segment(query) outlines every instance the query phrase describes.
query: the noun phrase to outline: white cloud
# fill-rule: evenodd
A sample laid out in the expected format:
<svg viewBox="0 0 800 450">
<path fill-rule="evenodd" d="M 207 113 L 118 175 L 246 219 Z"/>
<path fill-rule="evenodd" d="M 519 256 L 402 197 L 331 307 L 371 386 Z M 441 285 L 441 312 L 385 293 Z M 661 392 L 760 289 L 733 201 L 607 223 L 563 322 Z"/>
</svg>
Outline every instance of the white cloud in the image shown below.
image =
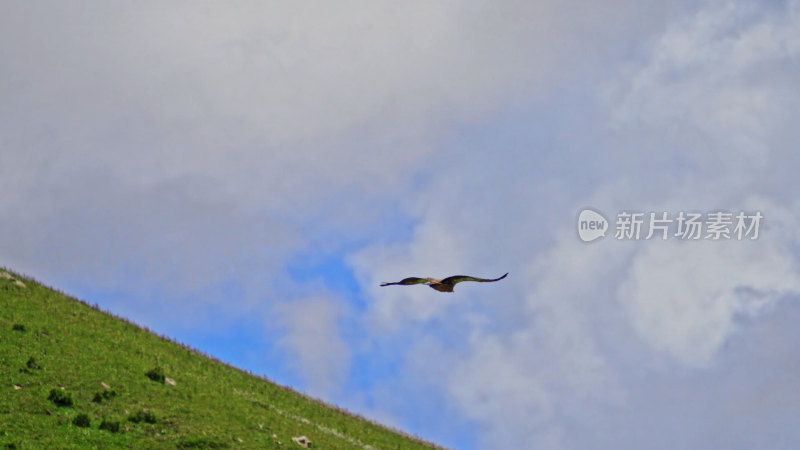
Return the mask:
<svg viewBox="0 0 800 450">
<path fill-rule="evenodd" d="M 781 153 L 787 150 L 773 145 L 776 134 L 786 133 L 786 114 L 799 100 L 791 74 L 798 71 L 786 62 L 795 59 L 800 52 L 797 28 L 800 23 L 800 15 L 796 2 L 790 2 L 786 9 L 759 8 L 755 5 L 742 2 L 729 2 L 721 5 L 713 4 L 680 21 L 671 27 L 652 45 L 646 61 L 631 74 L 630 81 L 620 85 L 624 91 L 615 112 L 618 125 L 638 127 L 663 139 L 655 142 L 674 144 L 668 149 L 661 149 L 688 163 L 688 168 L 708 177 L 733 178 L 733 182 L 745 185 L 757 174 L 774 164 L 774 153 Z"/>
<path fill-rule="evenodd" d="M 786 11 L 757 8 L 748 4 L 733 2 L 720 7 L 707 7 L 670 28 L 653 46 L 649 60 L 632 76 L 629 89 L 617 113 L 626 132 L 639 127 L 671 138 L 677 145 L 666 149 L 661 142 L 658 149 L 688 163 L 675 192 L 682 194 L 662 203 L 674 208 L 740 209 L 761 210 L 773 215 L 772 228 L 759 242 L 702 242 L 697 245 L 676 243 L 646 246 L 632 261 L 629 279 L 620 287 L 620 298 L 630 312 L 632 322 L 642 336 L 655 347 L 688 364 L 706 365 L 734 330 L 737 315 L 753 316 L 785 295 L 797 293 L 798 278 L 794 255 L 788 250 L 798 237 L 793 230 L 797 213 L 795 205 L 752 194 L 761 192 L 769 175 L 787 164 L 787 138 L 795 132 L 785 122 L 800 100 L 796 89 L 786 76 L 794 71 L 788 61 L 797 57 L 800 17 L 796 3 L 790 3 Z"/>
<path fill-rule="evenodd" d="M 436 141 L 444 125 L 467 118 L 480 118 L 514 95 L 542 92 L 556 72 L 554 63 L 578 48 L 580 32 L 570 27 L 569 12 L 548 4 L 516 5 L 512 10 L 462 2 L 320 4 L 313 7 L 272 3 L 187 7 L 182 3 L 143 4 L 133 8 L 90 1 L 77 6 L 54 2 L 40 5 L 4 4 L 0 13 L 0 58 L 8 62 L 0 68 L 2 164 L 0 211 L 30 239 L 27 246 L 13 241 L 5 252 L 10 259 L 46 260 L 58 245 L 65 254 L 44 264 L 50 274 L 73 269 L 91 259 L 69 242 L 78 242 L 90 254 L 94 248 L 86 237 L 72 235 L 72 229 L 89 229 L 98 241 L 112 240 L 118 226 L 97 216 L 115 216 L 137 242 L 130 247 L 148 247 L 150 227 L 142 221 L 158 221 L 167 234 L 203 241 L 168 213 L 174 207 L 161 198 L 165 191 L 180 190 L 186 202 L 221 204 L 233 229 L 266 221 L 264 233 L 240 233 L 263 246 L 300 247 L 306 243 L 282 229 L 332 223 L 329 234 L 354 236 L 383 226 L 376 222 L 413 190 L 409 176 L 438 170 Z M 125 245 L 120 252 L 111 252 L 109 258 L 135 266 L 148 265 L 140 258 L 131 259 Z M 48 224 L 59 222 L 59 214 L 69 214 L 77 221 L 57 234 Z M 188 251 L 171 253 L 182 261 L 197 261 L 204 256 Z M 148 205 L 132 212 L 124 200 L 131 198 Z M 204 258 L 219 269 L 220 264 L 209 251 Z M 186 273 L 177 262 L 172 265 L 176 276 Z M 213 216 L 211 208 L 194 219 Z M 282 249 L 272 260 L 284 260 Z"/>
<path fill-rule="evenodd" d="M 630 277 L 620 286 L 619 299 L 629 312 L 632 324 L 643 339 L 656 349 L 687 365 L 706 366 L 735 329 L 738 317 L 754 317 L 785 296 L 800 293 L 800 277 L 790 254 L 778 244 L 764 240 L 756 242 L 739 241 L 727 242 L 704 241 L 682 243 L 677 241 L 649 246 L 637 255 L 630 268 Z"/>
<path fill-rule="evenodd" d="M 287 360 L 296 365 L 295 369 L 300 373 L 307 383 L 308 392 L 326 398 L 339 393 L 350 366 L 351 351 L 342 336 L 339 326 L 344 308 L 340 300 L 333 298 L 313 297 L 280 304 L 274 307 L 277 320 L 286 330 L 278 344 L 290 354 Z"/>
</svg>

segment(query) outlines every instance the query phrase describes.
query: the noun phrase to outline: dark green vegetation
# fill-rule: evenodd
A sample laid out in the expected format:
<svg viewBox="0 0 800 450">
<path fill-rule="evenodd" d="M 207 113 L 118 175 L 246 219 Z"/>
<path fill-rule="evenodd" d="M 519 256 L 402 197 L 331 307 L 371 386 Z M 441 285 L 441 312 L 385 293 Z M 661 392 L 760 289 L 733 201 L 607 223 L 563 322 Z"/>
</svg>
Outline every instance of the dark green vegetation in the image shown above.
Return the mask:
<svg viewBox="0 0 800 450">
<path fill-rule="evenodd" d="M 91 425 L 90 420 L 87 414 L 78 414 L 73 420 L 73 424 L 79 427 L 81 427 L 85 428 L 90 426 Z"/>
<path fill-rule="evenodd" d="M 47 448 L 177 448 L 301 448 L 291 437 L 307 436 L 314 448 L 327 449 L 363 448 L 396 449 L 432 448 L 429 444 L 383 427 L 222 363 L 27 279 L 0 269 L 0 448 L 34 449 Z"/>
</svg>

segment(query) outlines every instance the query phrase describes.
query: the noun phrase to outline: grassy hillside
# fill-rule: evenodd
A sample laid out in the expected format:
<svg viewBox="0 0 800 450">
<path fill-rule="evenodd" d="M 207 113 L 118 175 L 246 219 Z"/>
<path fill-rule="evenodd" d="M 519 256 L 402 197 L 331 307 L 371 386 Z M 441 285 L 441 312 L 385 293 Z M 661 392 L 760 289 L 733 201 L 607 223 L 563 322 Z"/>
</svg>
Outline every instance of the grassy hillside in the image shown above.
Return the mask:
<svg viewBox="0 0 800 450">
<path fill-rule="evenodd" d="M 13 273 L 0 269 L 0 449 L 59 448 L 303 448 L 292 437 L 306 436 L 311 442 L 311 447 L 324 449 L 365 448 L 396 449 L 432 448 L 429 444 L 390 430 L 229 366 Z"/>
</svg>

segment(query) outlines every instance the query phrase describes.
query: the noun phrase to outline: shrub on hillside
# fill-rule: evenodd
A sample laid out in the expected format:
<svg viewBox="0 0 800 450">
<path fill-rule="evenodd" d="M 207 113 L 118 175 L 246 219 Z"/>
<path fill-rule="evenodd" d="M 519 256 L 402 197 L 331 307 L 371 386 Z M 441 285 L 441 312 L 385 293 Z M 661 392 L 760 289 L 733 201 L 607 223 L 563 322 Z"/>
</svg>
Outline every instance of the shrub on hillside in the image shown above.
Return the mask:
<svg viewBox="0 0 800 450">
<path fill-rule="evenodd" d="M 100 425 L 98 429 L 105 430 L 112 432 L 119 432 L 120 426 L 120 425 L 118 421 L 111 421 L 103 420 Z"/>
<path fill-rule="evenodd" d="M 113 390 L 109 390 L 105 389 L 102 393 L 98 392 L 96 392 L 94 396 L 92 401 L 96 403 L 100 403 L 104 400 L 109 400 L 115 397 L 117 393 Z"/>
<path fill-rule="evenodd" d="M 142 410 L 128 416 L 128 420 L 132 422 L 137 423 L 143 422 L 151 424 L 155 424 L 157 421 L 155 414 L 147 410 Z"/>
<path fill-rule="evenodd" d="M 74 405 L 70 394 L 66 393 L 59 389 L 51 389 L 49 394 L 48 399 L 58 406 L 70 407 Z"/>
<path fill-rule="evenodd" d="M 78 414 L 73 420 L 73 424 L 79 427 L 85 428 L 90 426 L 90 420 L 88 415 L 86 414 Z"/>
<path fill-rule="evenodd" d="M 17 331 L 24 332 L 26 329 L 24 325 L 22 324 L 17 323 L 12 325 L 12 330 Z"/>
<path fill-rule="evenodd" d="M 152 380 L 157 382 L 164 383 L 165 377 L 164 371 L 161 367 L 157 366 L 146 372 L 146 376 Z"/>
<path fill-rule="evenodd" d="M 41 366 L 39 366 L 34 357 L 30 357 L 26 364 L 27 368 L 36 370 L 41 369 Z"/>
</svg>

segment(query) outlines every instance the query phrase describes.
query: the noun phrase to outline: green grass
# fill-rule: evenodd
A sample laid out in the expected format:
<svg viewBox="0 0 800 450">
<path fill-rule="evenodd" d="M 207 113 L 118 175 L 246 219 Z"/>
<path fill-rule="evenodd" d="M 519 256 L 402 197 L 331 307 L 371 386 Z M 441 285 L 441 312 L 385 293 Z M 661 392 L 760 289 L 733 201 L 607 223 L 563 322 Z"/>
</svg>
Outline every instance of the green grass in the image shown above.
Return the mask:
<svg viewBox="0 0 800 450">
<path fill-rule="evenodd" d="M 392 449 L 433 448 L 430 444 L 356 416 L 225 364 L 16 274 L 0 268 L 0 449 L 166 448 L 187 449 L 229 448 L 302 448 L 290 438 L 303 435 L 312 441 L 312 448 L 327 449 L 365 448 Z M 175 380 L 175 386 L 165 383 L 166 379 Z M 2 276 L 5 271 L 14 279 Z"/>
</svg>

